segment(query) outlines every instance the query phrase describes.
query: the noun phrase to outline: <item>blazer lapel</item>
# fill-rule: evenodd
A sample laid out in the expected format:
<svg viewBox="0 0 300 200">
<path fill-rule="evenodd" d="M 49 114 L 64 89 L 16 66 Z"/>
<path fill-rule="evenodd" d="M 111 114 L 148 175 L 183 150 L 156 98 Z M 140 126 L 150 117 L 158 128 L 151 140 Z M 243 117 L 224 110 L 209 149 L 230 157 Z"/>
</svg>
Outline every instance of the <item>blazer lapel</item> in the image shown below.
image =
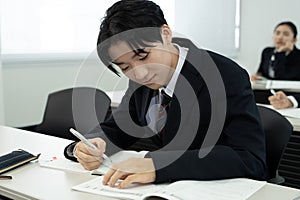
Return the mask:
<svg viewBox="0 0 300 200">
<path fill-rule="evenodd" d="M 185 123 L 194 107 L 196 102 L 198 102 L 198 95 L 205 83 L 204 82 L 200 75 L 193 66 L 189 62 L 185 62 L 180 75 L 176 84 L 174 93 L 168 112 L 168 117 L 164 129 L 163 144 L 169 143 L 174 137 L 177 134 L 180 124 L 185 124 Z"/>
</svg>

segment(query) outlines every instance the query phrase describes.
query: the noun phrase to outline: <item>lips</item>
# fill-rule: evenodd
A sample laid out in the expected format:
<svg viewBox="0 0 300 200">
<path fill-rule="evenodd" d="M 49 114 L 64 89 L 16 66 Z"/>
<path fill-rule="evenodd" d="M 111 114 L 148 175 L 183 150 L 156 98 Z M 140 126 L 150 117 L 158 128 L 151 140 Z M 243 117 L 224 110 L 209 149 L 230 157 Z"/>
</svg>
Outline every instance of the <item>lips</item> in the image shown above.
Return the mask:
<svg viewBox="0 0 300 200">
<path fill-rule="evenodd" d="M 153 80 L 155 75 L 153 76 L 149 79 L 148 80 L 143 82 L 144 85 L 149 84 L 151 84 Z"/>
<path fill-rule="evenodd" d="M 276 42 L 277 45 L 284 45 L 284 42 L 280 41 Z"/>
</svg>

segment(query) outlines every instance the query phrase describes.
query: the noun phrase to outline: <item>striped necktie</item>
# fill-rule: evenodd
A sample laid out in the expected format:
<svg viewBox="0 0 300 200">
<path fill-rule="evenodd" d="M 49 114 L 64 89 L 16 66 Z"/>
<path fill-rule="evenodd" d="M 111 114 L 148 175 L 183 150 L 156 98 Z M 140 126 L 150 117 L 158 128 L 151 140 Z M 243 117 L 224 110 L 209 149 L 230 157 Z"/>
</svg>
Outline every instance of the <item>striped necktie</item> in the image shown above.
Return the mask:
<svg viewBox="0 0 300 200">
<path fill-rule="evenodd" d="M 150 103 L 150 104 L 146 117 L 148 124 L 149 127 L 155 132 L 162 136 L 163 130 L 164 127 L 167 119 L 167 114 L 169 106 L 171 99 L 171 97 L 166 94 L 164 90 L 162 90 L 160 94 L 160 96 L 157 92 L 153 97 Z"/>
</svg>

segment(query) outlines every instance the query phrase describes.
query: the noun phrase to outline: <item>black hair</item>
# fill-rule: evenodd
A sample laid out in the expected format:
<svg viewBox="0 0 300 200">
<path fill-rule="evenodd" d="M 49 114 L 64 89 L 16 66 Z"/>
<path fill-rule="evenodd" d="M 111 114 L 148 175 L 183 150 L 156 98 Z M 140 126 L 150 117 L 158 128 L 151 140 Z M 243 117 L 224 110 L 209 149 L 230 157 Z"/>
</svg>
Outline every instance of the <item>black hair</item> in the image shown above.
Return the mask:
<svg viewBox="0 0 300 200">
<path fill-rule="evenodd" d="M 294 35 L 294 38 L 298 37 L 297 36 L 297 29 L 294 23 L 293 23 L 289 21 L 286 21 L 282 22 L 276 25 L 275 30 L 274 28 L 274 33 L 275 31 L 278 27 L 282 25 L 286 25 L 289 26 Z"/>
<path fill-rule="evenodd" d="M 108 49 L 112 43 L 116 43 L 119 41 L 125 41 L 133 50 L 137 49 L 137 51 L 133 51 L 138 54 L 141 53 L 143 48 L 151 46 L 151 43 L 156 42 L 162 42 L 162 39 L 160 29 L 164 24 L 167 24 L 162 11 L 158 5 L 151 1 L 145 0 L 121 0 L 112 5 L 106 12 L 106 14 L 102 21 L 98 38 L 97 45 L 97 52 L 99 57 L 106 66 L 113 72 L 118 75 L 117 71 L 112 65 L 108 53 Z M 119 37 L 115 37 L 121 33 L 132 30 L 132 29 L 136 29 L 128 34 Z"/>
</svg>

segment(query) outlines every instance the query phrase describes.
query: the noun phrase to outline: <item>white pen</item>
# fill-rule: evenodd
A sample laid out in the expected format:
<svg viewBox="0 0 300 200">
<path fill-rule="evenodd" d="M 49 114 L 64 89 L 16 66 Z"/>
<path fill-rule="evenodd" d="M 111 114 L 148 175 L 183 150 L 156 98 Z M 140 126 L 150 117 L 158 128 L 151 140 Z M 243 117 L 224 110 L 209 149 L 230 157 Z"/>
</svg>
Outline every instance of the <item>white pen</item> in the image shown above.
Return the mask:
<svg viewBox="0 0 300 200">
<path fill-rule="evenodd" d="M 275 97 L 276 95 L 276 91 L 275 93 L 274 89 L 270 89 L 270 91 Z"/>
<path fill-rule="evenodd" d="M 97 149 L 97 147 L 88 140 L 80 133 L 79 132 L 72 128 L 70 128 L 70 132 L 75 136 L 81 141 L 89 147 L 93 149 Z M 111 164 L 112 162 L 111 160 L 107 155 L 103 154 L 102 154 L 103 159 L 109 161 Z"/>
</svg>

